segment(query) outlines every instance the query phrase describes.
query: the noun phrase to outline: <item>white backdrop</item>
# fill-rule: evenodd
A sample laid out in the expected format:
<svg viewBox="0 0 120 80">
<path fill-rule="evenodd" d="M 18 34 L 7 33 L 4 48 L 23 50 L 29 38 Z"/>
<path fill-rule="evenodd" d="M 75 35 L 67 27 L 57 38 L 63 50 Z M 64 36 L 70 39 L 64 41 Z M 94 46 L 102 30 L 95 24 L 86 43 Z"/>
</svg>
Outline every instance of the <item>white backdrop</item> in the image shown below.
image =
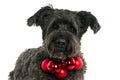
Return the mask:
<svg viewBox="0 0 120 80">
<path fill-rule="evenodd" d="M 120 4 L 119 0 L 1 0 L 0 3 L 0 80 L 7 80 L 9 72 L 14 69 L 15 63 L 17 59 L 21 52 L 23 52 L 25 49 L 38 47 L 42 45 L 42 38 L 41 29 L 38 27 L 27 27 L 26 22 L 26 20 L 42 7 L 49 4 L 49 3 L 53 5 L 54 8 L 65 9 L 67 9 L 75 11 L 79 11 L 83 10 L 92 12 L 97 18 L 102 28 L 101 29 L 98 33 L 94 35 L 92 30 L 88 29 L 87 33 L 83 36 L 82 41 L 82 45 L 81 45 L 83 53 L 87 63 L 87 69 L 88 69 L 85 75 L 85 80 L 120 80 L 120 29 Z"/>
</svg>

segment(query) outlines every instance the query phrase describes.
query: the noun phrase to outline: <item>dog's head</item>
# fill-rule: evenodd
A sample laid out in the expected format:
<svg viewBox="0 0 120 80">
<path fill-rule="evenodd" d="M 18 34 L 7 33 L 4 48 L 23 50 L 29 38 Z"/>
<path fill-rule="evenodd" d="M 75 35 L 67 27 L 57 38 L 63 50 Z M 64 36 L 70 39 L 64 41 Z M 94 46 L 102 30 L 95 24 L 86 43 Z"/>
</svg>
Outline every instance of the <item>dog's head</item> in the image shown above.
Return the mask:
<svg viewBox="0 0 120 80">
<path fill-rule="evenodd" d="M 37 26 L 41 26 L 42 32 L 43 30 L 43 35 L 44 45 L 50 56 L 50 57 L 64 59 L 71 57 L 74 57 L 79 52 L 80 48 L 80 40 L 82 36 L 87 30 L 88 26 L 96 33 L 99 31 L 100 27 L 100 26 L 95 16 L 90 13 L 91 12 L 82 11 L 78 12 L 66 10 L 58 9 L 54 9 L 49 6 L 47 6 L 42 8 L 32 16 L 29 18 L 27 22 L 28 26 L 32 26 L 34 23 Z"/>
</svg>

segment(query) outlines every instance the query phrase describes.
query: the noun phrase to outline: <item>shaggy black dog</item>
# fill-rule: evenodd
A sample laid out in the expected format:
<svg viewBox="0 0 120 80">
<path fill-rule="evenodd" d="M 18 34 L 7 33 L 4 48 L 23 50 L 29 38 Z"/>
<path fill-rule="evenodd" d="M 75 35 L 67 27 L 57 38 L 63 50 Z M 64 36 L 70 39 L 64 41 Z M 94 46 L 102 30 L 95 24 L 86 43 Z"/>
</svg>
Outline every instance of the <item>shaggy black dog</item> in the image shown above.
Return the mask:
<svg viewBox="0 0 120 80">
<path fill-rule="evenodd" d="M 82 36 L 87 30 L 88 26 L 96 33 L 99 31 L 100 27 L 100 26 L 95 16 L 93 15 L 89 12 L 83 11 L 79 11 L 81 12 L 67 10 L 59 9 L 53 9 L 53 8 L 49 6 L 46 6 L 42 8 L 32 16 L 29 18 L 27 22 L 28 26 L 36 25 L 41 27 L 43 36 L 42 35 L 43 41 L 43 46 L 42 46 L 38 48 L 29 49 L 22 53 L 18 59 L 16 63 L 16 65 L 13 71 L 11 73 L 10 71 L 9 80 L 84 80 L 84 74 L 86 70 L 86 64 L 84 58 L 83 60 L 83 55 L 80 50 L 80 41 Z M 54 72 L 47 72 L 44 70 L 43 70 L 41 66 L 43 61 L 46 67 L 47 62 L 44 62 L 47 59 L 55 63 L 59 63 L 64 60 L 76 58 L 76 57 L 80 57 L 81 61 L 82 59 L 83 64 L 82 68 L 79 70 L 71 69 L 72 67 L 69 68 L 72 70 L 67 70 L 65 67 L 64 69 L 68 71 L 67 72 L 61 71 L 63 72 L 62 74 L 58 74 Z M 66 66 L 64 65 L 68 63 L 60 65 L 60 67 Z M 58 71 L 59 73 L 59 70 L 55 71 L 57 72 Z M 43 67 L 44 69 L 44 64 Z"/>
</svg>

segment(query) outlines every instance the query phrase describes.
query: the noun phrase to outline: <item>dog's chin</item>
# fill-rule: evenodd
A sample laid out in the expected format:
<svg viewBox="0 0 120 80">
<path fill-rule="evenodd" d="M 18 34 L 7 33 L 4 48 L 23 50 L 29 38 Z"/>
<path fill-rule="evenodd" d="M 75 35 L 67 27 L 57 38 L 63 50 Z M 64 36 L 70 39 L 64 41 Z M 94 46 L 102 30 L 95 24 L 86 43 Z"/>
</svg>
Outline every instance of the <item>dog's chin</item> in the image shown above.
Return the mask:
<svg viewBox="0 0 120 80">
<path fill-rule="evenodd" d="M 54 50 L 49 53 L 51 58 L 63 60 L 67 58 L 67 54 L 66 56 L 65 51 L 62 51 L 61 49 L 61 51 L 57 49 L 58 50 Z"/>
<path fill-rule="evenodd" d="M 66 52 L 65 49 L 59 48 L 53 48 L 53 49 L 49 51 L 49 53 L 50 57 L 56 59 L 64 60 L 69 57 L 67 56 L 68 54 L 67 50 Z"/>
<path fill-rule="evenodd" d="M 53 53 L 52 58 L 57 59 L 64 60 L 68 57 L 65 55 L 64 56 L 64 52 L 56 52 L 58 53 Z"/>
</svg>

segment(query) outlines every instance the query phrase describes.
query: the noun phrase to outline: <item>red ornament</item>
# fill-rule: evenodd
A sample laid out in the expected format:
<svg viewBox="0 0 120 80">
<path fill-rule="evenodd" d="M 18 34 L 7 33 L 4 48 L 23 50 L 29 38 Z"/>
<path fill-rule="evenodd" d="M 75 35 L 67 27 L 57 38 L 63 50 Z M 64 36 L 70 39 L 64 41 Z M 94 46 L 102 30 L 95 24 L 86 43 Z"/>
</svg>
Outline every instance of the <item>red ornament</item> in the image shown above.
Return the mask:
<svg viewBox="0 0 120 80">
<path fill-rule="evenodd" d="M 58 64 L 59 63 L 54 63 L 52 60 L 46 59 L 41 63 L 41 67 L 44 72 L 53 74 L 54 75 L 58 78 L 64 78 L 68 75 L 68 71 L 75 70 L 80 70 L 83 66 L 83 62 L 81 58 L 79 57 L 75 57 L 77 58 L 70 58 L 66 60 L 62 60 L 62 62 Z"/>
<path fill-rule="evenodd" d="M 78 58 L 75 58 L 75 68 L 73 69 L 77 70 L 80 70 L 83 66 L 83 62 L 81 58 L 80 57 L 76 57 Z"/>
<path fill-rule="evenodd" d="M 41 67 L 44 72 L 48 72 L 49 71 L 47 67 L 49 62 L 49 59 L 46 59 L 42 62 Z"/>
<path fill-rule="evenodd" d="M 64 70 L 60 70 L 60 72 L 58 73 L 56 73 L 56 77 L 59 78 L 64 78 L 68 75 L 68 71 Z"/>
<path fill-rule="evenodd" d="M 51 71 L 54 66 L 54 63 L 51 61 L 49 61 L 47 65 L 48 72 L 49 71 Z"/>
<path fill-rule="evenodd" d="M 68 67 L 67 65 L 68 70 L 73 70 L 75 67 L 75 62 L 74 58 L 70 58 L 67 62 Z"/>
</svg>

